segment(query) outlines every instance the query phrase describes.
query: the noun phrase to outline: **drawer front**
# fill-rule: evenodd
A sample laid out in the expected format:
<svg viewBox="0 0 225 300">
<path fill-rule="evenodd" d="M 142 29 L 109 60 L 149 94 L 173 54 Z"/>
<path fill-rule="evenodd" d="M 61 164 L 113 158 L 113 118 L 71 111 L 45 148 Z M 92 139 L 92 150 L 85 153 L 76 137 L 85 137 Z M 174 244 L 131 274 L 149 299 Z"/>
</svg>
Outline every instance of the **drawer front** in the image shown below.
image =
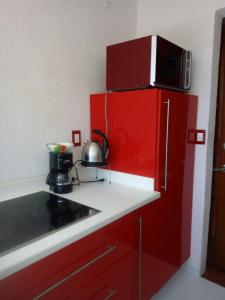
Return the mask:
<svg viewBox="0 0 225 300">
<path fill-rule="evenodd" d="M 68 281 L 66 285 L 62 286 L 57 289 L 53 290 L 47 295 L 42 299 L 49 300 L 72 300 L 76 299 L 83 300 L 101 300 L 105 299 L 120 300 L 124 299 L 129 300 L 134 299 L 134 287 L 135 282 L 134 271 L 135 271 L 134 256 L 130 255 L 124 258 L 123 258 L 118 261 L 112 266 L 107 269 L 96 277 L 84 278 L 82 284 L 78 284 L 81 278 L 72 278 Z"/>
<path fill-rule="evenodd" d="M 64 279 L 80 270 L 85 273 L 86 278 L 93 278 L 106 269 L 110 267 L 122 257 L 128 255 L 132 252 L 135 246 L 135 236 L 134 232 L 135 224 L 135 214 L 132 213 L 122 218 L 76 242 L 18 272 L 3 280 L 0 284 L 0 298 L 5 300 L 12 299 L 31 299 L 51 288 L 61 282 L 65 284 Z M 78 284 L 82 285 L 84 281 L 80 280 Z M 27 285 L 23 285 L 25 281 Z"/>
</svg>

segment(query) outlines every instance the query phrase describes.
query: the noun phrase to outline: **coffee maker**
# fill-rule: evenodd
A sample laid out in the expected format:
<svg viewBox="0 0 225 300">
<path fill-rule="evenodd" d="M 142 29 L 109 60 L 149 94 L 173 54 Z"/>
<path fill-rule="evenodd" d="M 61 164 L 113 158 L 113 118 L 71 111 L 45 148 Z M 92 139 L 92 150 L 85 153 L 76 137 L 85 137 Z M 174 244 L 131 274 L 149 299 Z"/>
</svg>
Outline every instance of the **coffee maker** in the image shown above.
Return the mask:
<svg viewBox="0 0 225 300">
<path fill-rule="evenodd" d="M 47 183 L 50 187 L 50 191 L 51 190 L 56 193 L 61 194 L 72 192 L 73 185 L 72 178 L 70 174 L 70 171 L 73 166 L 73 154 L 71 153 L 61 153 L 49 152 L 49 167 L 50 171 L 46 179 L 46 185 Z"/>
</svg>

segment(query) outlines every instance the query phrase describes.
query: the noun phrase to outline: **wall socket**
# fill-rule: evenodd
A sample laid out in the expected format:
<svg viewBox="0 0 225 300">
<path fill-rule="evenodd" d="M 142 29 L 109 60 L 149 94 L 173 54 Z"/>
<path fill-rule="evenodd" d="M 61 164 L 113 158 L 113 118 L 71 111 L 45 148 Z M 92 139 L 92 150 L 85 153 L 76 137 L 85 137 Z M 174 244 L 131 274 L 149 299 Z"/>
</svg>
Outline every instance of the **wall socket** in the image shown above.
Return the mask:
<svg viewBox="0 0 225 300">
<path fill-rule="evenodd" d="M 79 130 L 73 130 L 72 133 L 72 142 L 75 147 L 77 146 L 81 146 L 81 131 Z"/>
<path fill-rule="evenodd" d="M 189 129 L 188 134 L 188 143 L 193 144 L 205 144 L 206 138 L 206 132 L 205 130 L 193 129 Z"/>
</svg>

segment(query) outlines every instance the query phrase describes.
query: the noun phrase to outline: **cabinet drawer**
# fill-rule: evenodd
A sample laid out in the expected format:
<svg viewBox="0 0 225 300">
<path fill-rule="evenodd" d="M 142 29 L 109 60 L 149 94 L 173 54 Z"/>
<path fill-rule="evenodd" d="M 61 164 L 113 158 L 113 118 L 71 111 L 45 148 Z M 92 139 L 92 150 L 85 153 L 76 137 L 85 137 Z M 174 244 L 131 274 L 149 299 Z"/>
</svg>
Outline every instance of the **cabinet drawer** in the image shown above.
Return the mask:
<svg viewBox="0 0 225 300">
<path fill-rule="evenodd" d="M 132 213 L 124 217 L 72 244 L 39 261 L 1 281 L 0 286 L 0 298 L 5 300 L 12 299 L 31 299 L 41 294 L 71 274 L 81 269 L 85 274 L 86 278 L 93 278 L 114 264 L 122 257 L 132 252 L 135 244 L 134 230 L 135 222 L 133 214 Z M 82 285 L 84 281 L 80 280 L 78 284 Z M 95 258 L 100 258 L 95 262 Z M 88 264 L 88 267 L 83 268 Z M 94 263 L 89 263 L 94 261 Z"/>
<path fill-rule="evenodd" d="M 90 278 L 90 280 L 86 280 L 84 284 L 79 288 L 74 288 L 77 284 L 76 280 L 71 280 L 70 285 L 74 287 L 69 294 L 68 291 L 69 289 L 56 290 L 50 295 L 45 299 L 52 300 L 59 300 L 63 299 L 72 300 L 76 299 L 83 300 L 101 300 L 106 299 L 118 300 L 125 299 L 129 300 L 134 299 L 134 290 L 135 280 L 134 273 L 135 269 L 134 260 L 131 254 L 126 257 L 121 259 L 116 263 L 98 276 L 94 278 Z M 65 297 L 65 290 L 67 294 Z"/>
</svg>

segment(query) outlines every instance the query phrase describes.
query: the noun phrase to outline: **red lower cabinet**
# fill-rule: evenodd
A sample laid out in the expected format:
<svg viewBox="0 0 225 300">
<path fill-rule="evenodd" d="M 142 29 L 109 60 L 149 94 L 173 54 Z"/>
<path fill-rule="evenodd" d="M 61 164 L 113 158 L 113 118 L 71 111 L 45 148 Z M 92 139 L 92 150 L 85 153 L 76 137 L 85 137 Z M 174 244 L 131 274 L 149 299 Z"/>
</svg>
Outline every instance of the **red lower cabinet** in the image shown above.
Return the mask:
<svg viewBox="0 0 225 300">
<path fill-rule="evenodd" d="M 103 228 L 41 260 L 8 277 L 0 282 L 0 299 L 9 300 L 19 299 L 24 300 L 37 299 L 54 300 L 71 300 L 75 299 L 84 300 L 101 300 L 106 299 L 125 300 L 149 300 L 165 283 L 181 265 L 186 254 L 186 250 L 182 248 L 184 238 L 182 236 L 182 226 L 187 226 L 185 217 L 171 219 L 170 205 L 177 211 L 183 207 L 175 201 L 163 197 L 150 203 Z"/>
<path fill-rule="evenodd" d="M 141 233 L 142 231 L 141 240 L 141 288 L 141 300 L 149 300 L 165 283 L 176 271 L 178 267 L 172 262 L 168 256 L 168 252 L 170 253 L 174 245 L 172 245 L 170 239 L 171 237 L 167 235 L 166 225 L 163 221 L 161 217 L 161 203 L 162 199 L 159 199 L 144 207 L 138 211 L 139 218 L 141 219 Z"/>
<path fill-rule="evenodd" d="M 0 299 L 8 300 L 19 299 L 46 299 L 50 300 L 77 299 L 81 300 L 96 299 L 136 299 L 136 277 L 136 265 L 137 261 L 136 256 L 137 239 L 136 234 L 136 213 L 134 212 L 122 218 L 53 254 L 17 272 L 0 282 Z"/>
</svg>

